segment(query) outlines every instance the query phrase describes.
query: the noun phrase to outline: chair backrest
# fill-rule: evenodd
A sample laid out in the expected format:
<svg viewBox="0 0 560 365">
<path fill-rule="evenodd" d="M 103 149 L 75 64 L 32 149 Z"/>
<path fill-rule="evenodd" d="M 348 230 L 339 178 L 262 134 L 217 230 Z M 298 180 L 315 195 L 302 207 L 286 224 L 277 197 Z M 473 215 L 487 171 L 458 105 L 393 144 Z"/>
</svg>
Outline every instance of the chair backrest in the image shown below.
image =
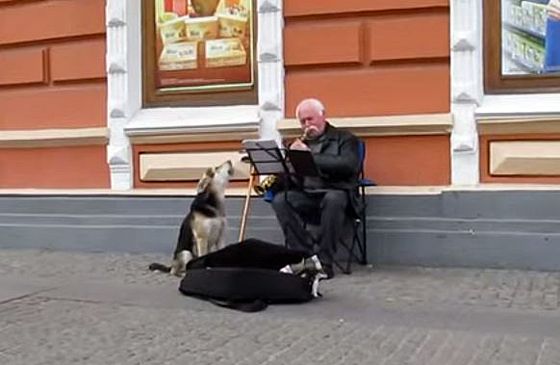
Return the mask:
<svg viewBox="0 0 560 365">
<path fill-rule="evenodd" d="M 366 148 L 365 143 L 363 140 L 359 139 L 358 142 L 359 144 L 358 149 L 358 153 L 360 164 L 360 173 L 359 171 L 360 178 L 363 178 L 364 174 L 364 164 L 366 152 Z"/>
<path fill-rule="evenodd" d="M 360 186 L 375 186 L 377 185 L 374 180 L 367 178 L 365 178 L 365 167 L 364 169 L 366 154 L 366 145 L 364 141 L 360 139 L 359 138 L 358 155 L 359 153 L 360 165 L 359 177 L 360 181 Z"/>
</svg>

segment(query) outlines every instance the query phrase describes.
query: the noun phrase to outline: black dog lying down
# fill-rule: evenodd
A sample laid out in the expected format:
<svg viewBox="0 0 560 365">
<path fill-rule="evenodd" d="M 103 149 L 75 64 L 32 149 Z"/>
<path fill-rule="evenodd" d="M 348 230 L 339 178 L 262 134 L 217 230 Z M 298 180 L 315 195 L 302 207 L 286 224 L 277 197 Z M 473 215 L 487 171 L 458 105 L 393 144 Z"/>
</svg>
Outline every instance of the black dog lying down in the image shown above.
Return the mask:
<svg viewBox="0 0 560 365">
<path fill-rule="evenodd" d="M 318 289 L 319 280 L 327 277 L 322 268 L 319 261 L 315 256 L 309 257 L 303 252 L 255 239 L 248 239 L 236 244 L 230 245 L 225 248 L 193 260 L 187 264 L 185 276 L 182 280 L 179 289 L 183 294 L 198 297 L 229 308 L 250 312 L 264 310 L 269 303 L 290 303 L 305 302 L 319 296 Z"/>
</svg>

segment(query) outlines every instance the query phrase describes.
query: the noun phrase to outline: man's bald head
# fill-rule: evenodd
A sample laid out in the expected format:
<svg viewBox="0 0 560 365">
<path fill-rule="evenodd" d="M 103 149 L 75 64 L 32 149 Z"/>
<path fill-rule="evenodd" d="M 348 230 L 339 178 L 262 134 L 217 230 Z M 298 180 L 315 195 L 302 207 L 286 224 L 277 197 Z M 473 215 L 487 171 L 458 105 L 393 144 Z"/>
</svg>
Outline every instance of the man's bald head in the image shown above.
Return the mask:
<svg viewBox="0 0 560 365">
<path fill-rule="evenodd" d="M 317 99 L 311 98 L 309 99 L 305 99 L 300 102 L 296 108 L 296 116 L 298 119 L 303 130 L 308 138 L 313 139 L 318 137 L 324 133 L 326 125 L 325 110 L 325 106 Z"/>
</svg>

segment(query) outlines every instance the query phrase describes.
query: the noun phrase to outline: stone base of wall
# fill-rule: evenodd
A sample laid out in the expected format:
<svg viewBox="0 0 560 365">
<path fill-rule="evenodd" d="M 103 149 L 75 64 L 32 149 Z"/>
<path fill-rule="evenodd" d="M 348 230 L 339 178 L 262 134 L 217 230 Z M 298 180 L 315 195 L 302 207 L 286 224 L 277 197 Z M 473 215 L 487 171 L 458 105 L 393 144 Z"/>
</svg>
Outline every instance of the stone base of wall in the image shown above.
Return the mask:
<svg viewBox="0 0 560 365">
<path fill-rule="evenodd" d="M 440 190 L 430 192 L 408 193 L 388 193 L 368 195 L 368 259 L 374 265 L 408 265 L 553 270 L 560 270 L 560 209 L 560 190 L 476 190 L 470 191 Z M 62 250 L 130 252 L 158 252 L 171 254 L 175 244 L 179 225 L 193 198 L 182 196 L 130 196 L 0 195 L 0 248 L 38 248 Z M 283 241 L 270 205 L 257 198 L 253 198 L 246 236 L 259 238 L 278 243 Z M 227 197 L 227 212 L 229 220 L 228 242 L 237 242 L 243 198 L 238 196 Z"/>
</svg>

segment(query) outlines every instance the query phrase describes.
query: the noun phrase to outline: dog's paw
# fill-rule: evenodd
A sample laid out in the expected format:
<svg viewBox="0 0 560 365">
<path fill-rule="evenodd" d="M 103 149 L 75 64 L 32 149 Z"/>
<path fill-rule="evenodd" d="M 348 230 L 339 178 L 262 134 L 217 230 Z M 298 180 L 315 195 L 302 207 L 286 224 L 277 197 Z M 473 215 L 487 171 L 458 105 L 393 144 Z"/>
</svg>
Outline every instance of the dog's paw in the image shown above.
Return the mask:
<svg viewBox="0 0 560 365">
<path fill-rule="evenodd" d="M 173 275 L 180 277 L 186 272 L 186 267 L 189 261 L 190 262 L 193 258 L 193 256 L 191 252 L 187 250 L 183 250 L 185 251 L 182 251 L 177 254 L 175 259 L 172 264 L 170 272 Z"/>
<path fill-rule="evenodd" d="M 178 269 L 174 267 L 170 270 L 170 274 L 175 276 L 178 277 L 182 277 L 182 276 L 185 271 L 183 270 Z"/>
<path fill-rule="evenodd" d="M 177 256 L 178 267 L 182 268 L 183 271 L 186 270 L 186 265 L 194 258 L 193 254 L 189 251 L 185 250 L 180 252 Z"/>
</svg>

